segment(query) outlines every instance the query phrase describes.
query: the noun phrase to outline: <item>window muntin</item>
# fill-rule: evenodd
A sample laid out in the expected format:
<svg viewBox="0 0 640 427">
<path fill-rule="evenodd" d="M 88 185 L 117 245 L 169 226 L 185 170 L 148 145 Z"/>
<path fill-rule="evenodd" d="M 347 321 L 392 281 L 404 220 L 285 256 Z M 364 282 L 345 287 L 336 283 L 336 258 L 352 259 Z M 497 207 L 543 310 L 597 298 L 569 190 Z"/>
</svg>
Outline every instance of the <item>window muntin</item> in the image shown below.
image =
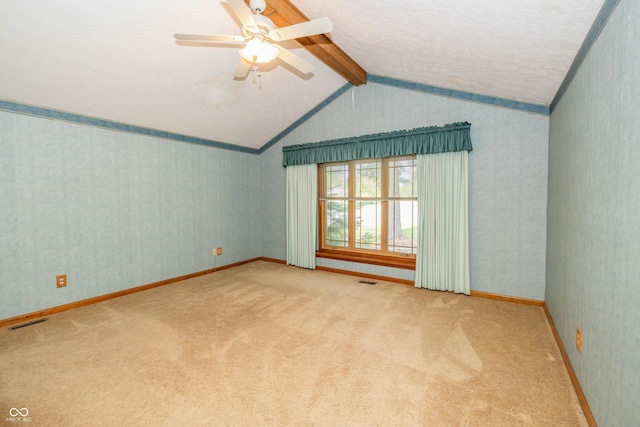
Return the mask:
<svg viewBox="0 0 640 427">
<path fill-rule="evenodd" d="M 319 165 L 320 250 L 324 250 L 375 253 L 383 255 L 416 257 L 417 195 L 415 186 L 416 166 L 415 156 L 383 159 L 370 159 Z"/>
</svg>

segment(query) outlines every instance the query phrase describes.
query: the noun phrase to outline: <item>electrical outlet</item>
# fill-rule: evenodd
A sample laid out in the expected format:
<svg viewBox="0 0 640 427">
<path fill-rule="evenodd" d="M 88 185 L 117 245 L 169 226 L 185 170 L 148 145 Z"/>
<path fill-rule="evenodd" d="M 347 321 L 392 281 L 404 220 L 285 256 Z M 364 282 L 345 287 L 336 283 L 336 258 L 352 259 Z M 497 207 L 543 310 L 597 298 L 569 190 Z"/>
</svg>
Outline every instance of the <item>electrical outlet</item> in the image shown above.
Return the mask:
<svg viewBox="0 0 640 427">
<path fill-rule="evenodd" d="M 216 254 L 219 256 L 222 255 L 222 247 L 218 247 L 216 250 Z"/>
<path fill-rule="evenodd" d="M 57 288 L 66 287 L 67 285 L 67 276 L 65 275 L 60 275 L 56 276 L 56 284 Z"/>
<path fill-rule="evenodd" d="M 582 352 L 582 347 L 583 341 L 581 328 L 578 327 L 576 330 L 576 346 L 579 352 Z"/>
</svg>

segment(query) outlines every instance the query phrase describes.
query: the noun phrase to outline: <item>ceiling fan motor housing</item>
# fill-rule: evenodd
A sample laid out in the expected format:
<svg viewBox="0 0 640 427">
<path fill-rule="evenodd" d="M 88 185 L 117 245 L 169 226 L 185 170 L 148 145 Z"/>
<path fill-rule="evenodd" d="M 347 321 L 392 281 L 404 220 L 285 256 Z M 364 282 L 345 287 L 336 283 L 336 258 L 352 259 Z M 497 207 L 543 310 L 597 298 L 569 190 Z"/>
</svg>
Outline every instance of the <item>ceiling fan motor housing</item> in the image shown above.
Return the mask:
<svg viewBox="0 0 640 427">
<path fill-rule="evenodd" d="M 258 31 L 250 29 L 242 28 L 242 32 L 245 37 L 256 36 L 260 36 L 264 39 L 269 38 L 269 33 L 276 28 L 275 24 L 271 20 L 265 16 L 259 15 L 253 16 Z"/>
<path fill-rule="evenodd" d="M 256 15 L 254 18 L 255 22 L 259 29 L 265 33 L 265 35 L 268 35 L 270 31 L 274 30 L 276 27 L 274 23 L 270 19 L 265 16 L 260 15 Z"/>
</svg>

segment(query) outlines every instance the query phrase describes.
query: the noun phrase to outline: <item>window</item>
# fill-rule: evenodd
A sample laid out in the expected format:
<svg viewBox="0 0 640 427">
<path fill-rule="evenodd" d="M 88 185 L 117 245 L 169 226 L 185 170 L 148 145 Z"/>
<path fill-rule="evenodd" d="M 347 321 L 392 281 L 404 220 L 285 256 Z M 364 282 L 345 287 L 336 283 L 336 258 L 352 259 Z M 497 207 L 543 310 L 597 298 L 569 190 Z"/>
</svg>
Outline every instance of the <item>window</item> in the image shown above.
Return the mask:
<svg viewBox="0 0 640 427">
<path fill-rule="evenodd" d="M 411 267 L 415 267 L 417 211 L 416 170 L 416 161 L 414 156 L 379 159 L 371 159 L 334 163 L 319 164 L 319 223 L 320 249 L 317 256 L 359 261 L 368 260 L 377 264 Z"/>
</svg>

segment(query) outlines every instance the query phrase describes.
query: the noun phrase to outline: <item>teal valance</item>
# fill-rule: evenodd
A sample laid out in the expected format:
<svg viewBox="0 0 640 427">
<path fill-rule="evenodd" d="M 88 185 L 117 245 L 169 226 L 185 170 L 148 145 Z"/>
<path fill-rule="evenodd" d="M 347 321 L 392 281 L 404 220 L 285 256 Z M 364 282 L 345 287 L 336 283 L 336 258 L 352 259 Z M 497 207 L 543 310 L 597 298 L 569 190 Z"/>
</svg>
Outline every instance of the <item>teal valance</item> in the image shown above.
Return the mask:
<svg viewBox="0 0 640 427">
<path fill-rule="evenodd" d="M 416 154 L 427 154 L 462 151 L 472 151 L 470 132 L 471 123 L 464 122 L 435 126 L 388 132 L 310 143 L 287 146 L 283 147 L 283 166 L 346 161 L 359 159 L 392 157 Z"/>
</svg>

